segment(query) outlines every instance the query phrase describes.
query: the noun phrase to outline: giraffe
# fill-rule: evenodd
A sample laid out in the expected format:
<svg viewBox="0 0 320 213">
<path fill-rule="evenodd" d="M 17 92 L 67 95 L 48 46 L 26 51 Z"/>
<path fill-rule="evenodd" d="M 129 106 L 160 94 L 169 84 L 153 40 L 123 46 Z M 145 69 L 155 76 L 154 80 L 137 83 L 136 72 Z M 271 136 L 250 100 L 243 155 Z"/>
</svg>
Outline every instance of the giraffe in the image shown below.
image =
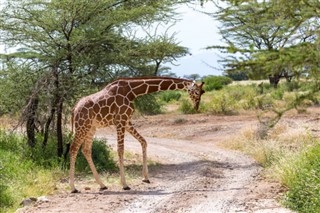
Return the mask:
<svg viewBox="0 0 320 213">
<path fill-rule="evenodd" d="M 98 92 L 80 99 L 73 109 L 72 114 L 72 132 L 74 132 L 74 140 L 70 147 L 70 185 L 72 193 L 80 192 L 75 188 L 74 181 L 75 163 L 78 151 L 82 145 L 82 151 L 88 163 L 96 181 L 100 186 L 100 190 L 108 189 L 102 182 L 96 170 L 91 156 L 92 150 L 92 140 L 97 128 L 104 127 L 111 125 L 115 125 L 117 133 L 117 148 L 119 160 L 120 180 L 124 190 L 131 190 L 126 182 L 124 172 L 124 138 L 125 130 L 140 142 L 142 148 L 143 168 L 143 182 L 150 183 L 148 175 L 147 158 L 147 142 L 137 131 L 132 124 L 131 119 L 134 110 L 133 101 L 136 97 L 155 92 L 167 90 L 187 90 L 196 110 L 198 110 L 201 96 L 204 92 L 202 88 L 204 82 L 198 84 L 191 80 L 165 77 L 145 77 L 141 78 L 120 78 L 114 81 Z"/>
</svg>

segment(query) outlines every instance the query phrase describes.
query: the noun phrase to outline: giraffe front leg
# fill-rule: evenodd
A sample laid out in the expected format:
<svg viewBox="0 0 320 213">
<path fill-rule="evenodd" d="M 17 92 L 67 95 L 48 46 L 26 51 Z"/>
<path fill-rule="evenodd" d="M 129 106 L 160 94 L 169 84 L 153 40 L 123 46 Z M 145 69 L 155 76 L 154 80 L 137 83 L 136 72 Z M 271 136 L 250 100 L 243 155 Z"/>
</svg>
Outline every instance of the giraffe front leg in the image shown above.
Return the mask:
<svg viewBox="0 0 320 213">
<path fill-rule="evenodd" d="M 120 175 L 121 184 L 122 184 L 124 190 L 130 190 L 130 186 L 129 188 L 128 186 L 125 179 L 124 166 L 124 138 L 125 128 L 123 127 L 117 127 L 118 146 L 118 155 L 119 159 Z"/>
<path fill-rule="evenodd" d="M 144 179 L 142 181 L 146 183 L 150 183 L 148 175 L 147 157 L 147 143 L 145 139 L 140 135 L 132 125 L 130 122 L 127 128 L 127 131 L 140 142 L 142 148 L 143 162 L 143 175 Z"/>
</svg>

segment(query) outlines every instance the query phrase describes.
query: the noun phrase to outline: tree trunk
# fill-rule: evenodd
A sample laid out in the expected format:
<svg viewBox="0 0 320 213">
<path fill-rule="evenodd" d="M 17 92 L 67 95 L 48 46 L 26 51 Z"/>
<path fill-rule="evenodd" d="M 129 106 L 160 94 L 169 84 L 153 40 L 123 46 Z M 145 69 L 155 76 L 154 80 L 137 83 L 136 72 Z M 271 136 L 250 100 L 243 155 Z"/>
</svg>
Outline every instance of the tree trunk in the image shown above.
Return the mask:
<svg viewBox="0 0 320 213">
<path fill-rule="evenodd" d="M 27 142 L 30 147 L 34 147 L 36 143 L 35 134 L 35 120 L 37 108 L 38 108 L 39 99 L 36 94 L 35 96 L 30 99 L 27 107 L 26 114 L 26 122 L 27 138 L 28 138 Z"/>
<path fill-rule="evenodd" d="M 154 76 L 157 76 L 159 74 L 159 70 L 161 62 L 162 61 L 156 61 L 156 64 L 154 72 Z"/>
<path fill-rule="evenodd" d="M 45 124 L 44 133 L 44 137 L 42 146 L 44 147 L 42 148 L 45 148 L 47 144 L 49 135 L 49 131 L 50 125 L 52 121 L 56 110 L 55 109 L 57 104 L 55 103 L 58 101 L 53 101 L 51 105 L 51 106 L 50 114 Z"/>
<path fill-rule="evenodd" d="M 59 102 L 57 108 L 57 140 L 57 153 L 59 157 L 62 157 L 63 153 L 63 140 L 62 123 L 62 119 L 63 101 L 63 97 L 60 97 Z"/>
<path fill-rule="evenodd" d="M 269 81 L 271 85 L 275 88 L 277 88 L 278 84 L 280 80 L 280 75 L 279 74 L 275 74 L 272 76 L 273 75 L 269 75 Z"/>
</svg>

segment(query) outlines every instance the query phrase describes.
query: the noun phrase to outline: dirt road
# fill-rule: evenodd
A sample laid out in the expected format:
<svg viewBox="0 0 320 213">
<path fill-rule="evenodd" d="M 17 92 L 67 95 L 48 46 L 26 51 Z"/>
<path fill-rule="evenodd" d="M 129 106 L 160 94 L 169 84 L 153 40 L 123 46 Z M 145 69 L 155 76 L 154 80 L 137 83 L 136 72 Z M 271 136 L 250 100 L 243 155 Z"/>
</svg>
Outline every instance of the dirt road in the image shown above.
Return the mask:
<svg viewBox="0 0 320 213">
<path fill-rule="evenodd" d="M 235 116 L 178 115 L 162 115 L 158 116 L 142 117 L 135 120 L 136 128 L 148 141 L 148 157 L 161 164 L 150 170 L 150 178 L 151 184 L 147 184 L 140 181 L 132 181 L 130 191 L 123 191 L 118 183 L 109 185 L 105 182 L 109 188 L 106 192 L 99 192 L 98 185 L 92 185 L 93 180 L 84 181 L 77 187 L 83 192 L 79 194 L 71 194 L 66 191 L 49 197 L 49 202 L 36 204 L 36 206 L 27 210 L 27 212 L 220 212 L 257 212 L 261 213 L 272 212 L 282 213 L 291 211 L 280 207 L 276 199 L 281 189 L 278 184 L 265 181 L 260 175 L 261 168 L 256 164 L 254 160 L 238 152 L 218 148 L 217 143 L 226 140 L 240 132 L 244 128 L 255 128 L 256 122 L 254 116 L 241 117 Z M 116 149 L 116 137 L 114 128 L 108 128 L 97 131 L 96 137 L 107 138 L 108 144 Z M 141 154 L 140 144 L 132 136 L 126 135 L 125 149 L 131 152 Z M 91 187 L 84 188 L 87 184 Z"/>
</svg>

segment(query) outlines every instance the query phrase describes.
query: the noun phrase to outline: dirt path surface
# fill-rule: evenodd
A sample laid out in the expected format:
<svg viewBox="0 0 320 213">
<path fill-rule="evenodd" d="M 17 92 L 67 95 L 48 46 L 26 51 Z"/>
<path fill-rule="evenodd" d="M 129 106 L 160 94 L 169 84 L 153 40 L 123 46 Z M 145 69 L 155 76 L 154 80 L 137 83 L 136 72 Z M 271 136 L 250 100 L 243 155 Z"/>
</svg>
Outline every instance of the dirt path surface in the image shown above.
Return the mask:
<svg viewBox="0 0 320 213">
<path fill-rule="evenodd" d="M 268 182 L 260 176 L 261 169 L 254 160 L 238 152 L 223 149 L 216 145 L 238 134 L 243 128 L 256 128 L 256 120 L 254 116 L 218 116 L 196 115 L 162 115 L 158 116 L 142 117 L 135 119 L 136 128 L 146 139 L 148 143 L 148 157 L 161 164 L 150 170 L 151 185 L 134 180 L 130 183 L 131 191 L 123 191 L 119 184 L 105 184 L 110 187 L 107 191 L 99 192 L 98 185 L 93 185 L 93 180 L 83 181 L 76 180 L 76 184 L 82 193 L 78 194 L 70 194 L 67 190 L 48 197 L 49 202 L 39 203 L 34 207 L 26 210 L 26 212 L 162 212 L 252 212 L 266 213 L 273 212 L 277 213 L 292 212 L 287 209 L 282 208 L 277 201 L 277 196 L 282 190 L 277 183 Z M 98 131 L 95 137 L 106 138 L 112 147 L 116 149 L 116 137 L 114 128 L 106 128 Z M 141 154 L 140 144 L 127 133 L 125 140 L 125 149 L 131 152 Z"/>
</svg>

